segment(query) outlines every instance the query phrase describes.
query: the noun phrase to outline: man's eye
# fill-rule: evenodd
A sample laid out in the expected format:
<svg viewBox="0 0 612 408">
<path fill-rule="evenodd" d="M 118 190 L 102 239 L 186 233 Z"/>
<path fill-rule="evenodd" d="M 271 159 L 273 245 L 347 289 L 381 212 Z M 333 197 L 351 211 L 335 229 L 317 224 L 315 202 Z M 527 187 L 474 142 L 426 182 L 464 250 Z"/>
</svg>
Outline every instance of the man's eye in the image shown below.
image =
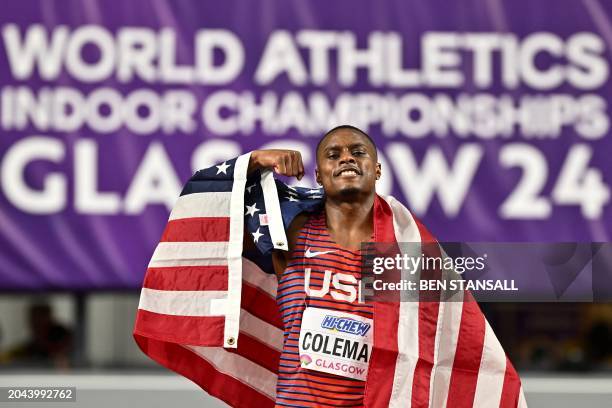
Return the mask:
<svg viewBox="0 0 612 408">
<path fill-rule="evenodd" d="M 329 155 L 328 153 L 328 158 L 333 159 L 334 159 L 338 158 L 338 154 L 336 153 L 330 153 Z"/>
<path fill-rule="evenodd" d="M 363 151 L 361 151 L 357 150 L 359 151 L 355 151 L 351 154 L 358 156 L 365 155 L 365 152 Z"/>
</svg>

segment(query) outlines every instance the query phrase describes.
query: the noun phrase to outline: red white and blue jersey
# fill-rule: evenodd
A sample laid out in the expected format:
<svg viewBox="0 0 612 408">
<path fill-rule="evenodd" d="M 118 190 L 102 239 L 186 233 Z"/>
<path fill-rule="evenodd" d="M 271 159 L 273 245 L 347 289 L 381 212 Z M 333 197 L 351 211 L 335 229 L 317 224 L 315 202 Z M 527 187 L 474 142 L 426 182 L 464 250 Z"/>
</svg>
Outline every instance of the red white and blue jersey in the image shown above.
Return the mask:
<svg viewBox="0 0 612 408">
<path fill-rule="evenodd" d="M 352 286 L 349 291 L 340 290 L 329 283 L 330 278 L 338 273 L 355 276 L 357 282 L 361 277 L 361 258 L 359 250 L 351 250 L 337 245 L 328 233 L 324 211 L 310 216 L 299 234 L 293 253 L 279 282 L 277 296 L 277 301 L 284 325 L 284 343 L 279 366 L 276 401 L 277 407 L 363 407 L 363 402 L 365 382 L 359 380 L 311 370 L 301 367 L 298 346 L 303 313 L 306 307 L 344 312 L 372 319 L 373 315 L 372 306 L 364 303 L 359 303 L 358 283 Z M 325 286 L 330 289 L 323 294 Z"/>
</svg>

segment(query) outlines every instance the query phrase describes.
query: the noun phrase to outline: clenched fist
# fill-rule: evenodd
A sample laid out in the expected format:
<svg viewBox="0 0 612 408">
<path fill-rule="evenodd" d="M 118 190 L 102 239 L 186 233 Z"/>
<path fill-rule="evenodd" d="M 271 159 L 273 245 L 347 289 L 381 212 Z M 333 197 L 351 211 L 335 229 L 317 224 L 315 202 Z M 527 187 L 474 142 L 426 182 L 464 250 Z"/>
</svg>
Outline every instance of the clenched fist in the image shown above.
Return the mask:
<svg viewBox="0 0 612 408">
<path fill-rule="evenodd" d="M 300 181 L 304 174 L 304 168 L 301 155 L 299 151 L 291 150 L 271 149 L 269 150 L 257 150 L 252 152 L 251 155 L 249 165 L 249 172 L 259 168 L 272 168 L 275 173 L 287 176 L 295 177 Z"/>
</svg>

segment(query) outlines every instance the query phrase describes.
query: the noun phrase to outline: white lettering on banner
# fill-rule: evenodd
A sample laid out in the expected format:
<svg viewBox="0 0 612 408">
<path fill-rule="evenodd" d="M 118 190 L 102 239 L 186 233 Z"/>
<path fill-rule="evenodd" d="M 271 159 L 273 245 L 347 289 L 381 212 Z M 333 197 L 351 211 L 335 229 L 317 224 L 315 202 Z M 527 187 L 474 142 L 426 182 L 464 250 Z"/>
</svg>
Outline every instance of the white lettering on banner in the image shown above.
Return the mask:
<svg viewBox="0 0 612 408">
<path fill-rule="evenodd" d="M 150 134 L 155 132 L 172 133 L 176 132 L 191 133 L 196 129 L 195 115 L 196 101 L 192 93 L 182 90 L 167 90 L 160 95 L 149 89 L 136 89 L 123 96 L 116 89 L 105 87 L 97 88 L 87 95 L 75 88 L 61 87 L 53 88 L 43 87 L 35 94 L 29 87 L 2 87 L 3 114 L 2 125 L 5 130 L 23 130 L 31 124 L 44 131 L 60 131 L 65 132 L 74 131 L 86 125 L 93 131 L 100 133 L 114 133 L 123 126 L 128 130 L 136 134 Z"/>
<path fill-rule="evenodd" d="M 254 77 L 256 83 L 263 85 L 269 84 L 273 80 L 282 73 L 286 74 L 291 82 L 296 85 L 305 85 L 307 77 L 306 68 L 303 64 L 301 57 L 289 31 L 275 31 L 270 37 L 263 52 L 261 60 Z"/>
<path fill-rule="evenodd" d="M 511 96 L 481 93 L 472 95 L 460 94 L 454 97 L 444 94 L 405 93 L 401 95 L 368 93 L 342 93 L 333 100 L 323 93 L 316 91 L 306 95 L 291 91 L 281 95 L 269 90 L 258 96 L 252 91 L 239 92 L 224 90 L 211 93 L 202 103 L 200 119 L 203 125 L 216 135 L 250 135 L 259 127 L 269 136 L 284 135 L 293 128 L 303 135 L 319 135 L 339 123 L 351 123 L 367 131 L 374 126 L 380 126 L 380 132 L 387 137 L 425 138 L 434 136 L 484 139 L 505 138 L 516 135 L 525 139 L 558 139 L 566 128 L 585 140 L 596 140 L 606 136 L 610 126 L 605 98 L 595 94 L 574 95 L 556 94 L 534 96 L 525 95 L 516 100 Z M 77 88 L 60 87 L 54 88 L 44 87 L 36 91 L 24 86 L 0 88 L 2 105 L 1 122 L 3 130 L 23 130 L 31 125 L 42 131 L 73 131 L 85 126 L 98 133 L 113 133 L 124 127 L 134 134 L 173 133 L 192 133 L 197 129 L 195 96 L 187 90 L 167 90 L 159 94 L 147 88 L 136 89 L 124 95 L 112 88 L 105 87 L 97 88 L 87 95 Z"/>
<path fill-rule="evenodd" d="M 387 33 L 387 48 L 386 67 L 388 70 L 388 77 L 389 85 L 396 87 L 416 87 L 422 85 L 422 74 L 418 69 L 410 68 L 405 68 L 403 65 L 403 57 L 402 53 L 403 41 L 399 33 Z"/>
<path fill-rule="evenodd" d="M 339 124 L 350 123 L 384 139 L 378 154 L 384 170 L 376 191 L 388 195 L 395 186 L 417 216 L 426 214 L 435 200 L 447 218 L 458 217 L 485 155 L 484 141 L 495 141 L 500 155 L 486 158 L 497 163 L 501 172 L 522 171 L 522 179 L 499 199 L 498 215 L 503 219 L 546 219 L 552 217 L 556 206 L 574 206 L 589 220 L 602 217 L 611 197 L 604 171 L 596 166 L 601 160 L 592 142 L 603 140 L 610 131 L 607 101 L 609 66 L 607 45 L 596 32 L 535 33 L 428 31 L 409 39 L 403 32 L 371 31 L 363 35 L 344 30 L 274 30 L 258 44 L 248 38 L 250 64 L 245 65 L 245 40 L 230 30 L 205 28 L 188 33 L 171 28 L 127 27 L 111 28 L 96 24 L 46 27 L 38 23 L 22 26 L 10 23 L 0 26 L 10 80 L 0 88 L 0 129 L 8 141 L 0 158 L 2 191 L 15 208 L 32 214 L 52 214 L 71 208 L 82 214 L 139 214 L 149 205 L 171 206 L 180 188 L 179 178 L 164 147 L 157 138 L 192 146 L 201 134 L 207 140 L 193 148 L 190 160 L 193 170 L 239 155 L 247 144 L 252 149 L 253 134 L 266 136 L 259 144 L 301 150 L 306 167 L 314 166 L 311 144 L 303 138 L 318 135 Z M 136 136 L 139 147 L 148 144 L 133 175 L 126 175 L 125 185 L 107 188 L 101 169 L 109 161 L 99 143 Z M 568 134 L 581 140 L 568 147 L 563 163 L 551 163 L 538 142 L 567 143 Z M 328 289 L 332 296 L 353 298 L 348 279 L 329 275 Z M 407 144 L 417 138 L 432 145 L 415 151 Z M 458 146 L 453 152 L 442 151 L 437 140 Z M 314 187 L 311 173 L 298 184 Z M 62 77 L 62 86 L 48 85 Z M 328 84 L 343 88 L 331 93 Z M 487 171 L 497 170 L 488 163 Z"/>
<path fill-rule="evenodd" d="M 166 208 L 171 209 L 181 191 L 181 183 L 162 144 L 158 142 L 152 142 L 146 152 L 126 193 L 125 202 L 125 212 L 128 214 L 136 214 L 142 212 L 145 206 L 152 204 L 165 204 Z"/>
<path fill-rule="evenodd" d="M 365 69 L 368 74 L 369 83 L 376 87 L 385 84 L 385 73 L 384 64 L 379 63 L 385 59 L 384 50 L 384 34 L 379 32 L 372 32 L 368 37 L 368 46 L 364 49 L 357 47 L 357 40 L 354 33 L 344 32 L 338 36 L 338 80 L 342 85 L 349 86 L 354 85 L 357 80 L 357 69 Z"/>
<path fill-rule="evenodd" d="M 200 30 L 196 35 L 196 65 L 198 68 L 195 72 L 196 77 L 201 83 L 208 84 L 224 84 L 233 81 L 240 73 L 244 65 L 245 57 L 244 48 L 239 38 L 232 31 L 217 29 L 209 29 L 205 30 Z M 219 65 L 215 65 L 213 56 L 215 51 L 221 52 L 224 57 L 224 62 Z"/>
<path fill-rule="evenodd" d="M 540 196 L 540 192 L 544 186 L 548 177 L 548 168 L 543 154 L 536 148 L 527 144 L 512 144 L 504 147 L 500 154 L 500 163 L 505 167 L 513 167 L 517 166 L 521 167 L 524 175 L 500 208 L 500 214 L 505 218 L 510 219 L 523 217 L 530 219 L 547 218 L 550 214 L 552 209 L 551 204 L 546 198 Z"/>
<path fill-rule="evenodd" d="M 473 61 L 474 65 L 474 83 L 480 88 L 485 88 L 491 86 L 493 79 L 493 53 L 500 45 L 500 39 L 498 35 L 491 33 L 474 34 L 467 34 L 464 39 L 465 43 L 469 48 L 473 49 L 474 55 Z"/>
<path fill-rule="evenodd" d="M 46 80 L 57 80 L 63 68 L 72 77 L 83 82 L 96 82 L 108 79 L 114 75 L 123 83 L 137 78 L 146 82 L 183 83 L 195 83 L 221 85 L 231 82 L 239 75 L 244 66 L 244 47 L 241 40 L 229 30 L 209 29 L 198 30 L 195 34 L 194 63 L 190 65 L 177 63 L 177 40 L 175 30 L 170 28 L 162 28 L 158 31 L 147 27 L 122 27 L 115 36 L 106 26 L 86 25 L 77 27 L 72 30 L 65 26 L 57 26 L 50 30 L 39 24 L 29 25 L 22 36 L 17 24 L 5 24 L 2 30 L 2 34 L 12 75 L 17 79 L 22 80 L 32 76 L 36 69 L 40 76 Z M 87 45 L 95 47 L 100 56 L 96 61 L 88 61 L 84 59 L 82 50 Z M 224 56 L 222 64 L 215 65 L 213 56 L 215 52 L 219 52 Z"/>
<path fill-rule="evenodd" d="M 359 380 L 365 380 L 367 376 L 368 366 L 373 344 L 373 319 L 366 318 L 353 314 L 318 308 L 305 308 L 301 323 L 299 341 L 300 367 L 311 370 L 329 373 Z"/>
<path fill-rule="evenodd" d="M 421 66 L 403 67 L 405 45 L 401 33 L 373 31 L 368 34 L 365 46 L 358 46 L 356 34 L 350 31 L 308 30 L 289 31 L 279 30 L 271 32 L 261 52 L 253 77 L 257 85 L 267 85 L 285 75 L 293 86 L 322 85 L 333 79 L 345 86 L 353 86 L 357 81 L 358 71 L 364 71 L 370 86 L 427 86 L 437 88 L 459 88 L 471 83 L 480 88 L 492 85 L 494 67 L 499 70 L 503 86 L 513 89 L 523 84 L 538 90 L 553 90 L 566 83 L 577 89 L 594 89 L 604 84 L 609 77 L 609 64 L 605 56 L 605 45 L 600 36 L 591 32 L 576 32 L 564 38 L 553 32 L 534 32 L 519 38 L 514 33 L 433 31 L 422 33 L 420 40 Z M 177 54 L 177 34 L 172 28 L 122 27 L 115 33 L 105 26 L 85 25 L 72 28 L 59 26 L 49 29 L 39 24 L 28 25 L 23 33 L 16 24 L 5 24 L 1 30 L 11 73 L 18 80 L 28 79 L 36 72 L 45 80 L 57 80 L 63 69 L 72 77 L 83 82 L 103 81 L 113 76 L 123 83 L 137 78 L 147 82 L 224 85 L 236 80 L 245 68 L 245 54 L 243 40 L 230 30 L 202 29 L 193 34 L 191 63 L 179 62 Z M 100 55 L 96 61 L 86 61 L 82 52 L 85 46 L 94 46 Z M 540 68 L 535 62 L 539 55 L 551 56 L 554 62 Z M 214 52 L 223 54 L 222 62 L 215 64 Z M 492 63 L 494 57 L 502 60 L 498 67 Z M 471 71 L 464 72 L 463 66 L 473 67 Z M 333 54 L 336 64 L 330 63 Z"/>
<path fill-rule="evenodd" d="M 548 163 L 545 156 L 536 148 L 527 144 L 515 143 L 504 146 L 500 152 L 500 161 L 503 166 L 508 167 L 519 166 L 522 170 L 522 176 L 514 189 L 500 207 L 500 215 L 507 219 L 541 219 L 548 218 L 552 211 L 552 203 L 567 205 L 576 205 L 580 206 L 582 214 L 586 219 L 595 219 L 601 217 L 604 205 L 610 201 L 610 187 L 604 182 L 602 172 L 598 169 L 588 167 L 593 152 L 590 146 L 582 144 L 573 145 L 568 152 L 552 191 L 550 199 L 541 195 L 548 177 Z"/>
<path fill-rule="evenodd" d="M 25 168 L 31 162 L 37 160 L 43 160 L 58 164 L 64 159 L 65 149 L 61 141 L 40 136 L 32 136 L 13 144 L 3 158 L 0 167 L 0 179 L 4 194 L 13 205 L 23 211 L 34 214 L 47 214 L 61 211 L 65 208 L 67 199 L 67 184 L 64 176 L 56 171 L 43 177 L 42 189 L 36 190 L 26 184 L 25 177 Z"/>
<path fill-rule="evenodd" d="M 191 66 L 177 64 L 176 47 L 176 35 L 174 30 L 170 28 L 163 28 L 160 32 L 160 50 L 164 50 L 167 52 L 161 52 L 159 56 L 160 77 L 171 83 L 194 83 L 194 68 Z"/>
<path fill-rule="evenodd" d="M 464 83 L 463 74 L 459 71 L 461 59 L 458 51 L 458 47 L 460 38 L 453 33 L 428 32 L 423 36 L 422 55 L 424 67 L 423 68 L 426 74 L 425 78 L 428 85 L 436 87 L 458 87 Z"/>
<path fill-rule="evenodd" d="M 69 200 L 68 191 L 74 191 L 74 210 L 82 214 L 139 214 L 149 205 L 163 205 L 170 210 L 181 189 L 179 178 L 163 145 L 158 142 L 152 142 L 141 158 L 135 174 L 127 177 L 125 195 L 120 191 L 99 191 L 100 161 L 98 143 L 91 139 L 78 140 L 72 145 L 66 145 L 55 138 L 42 136 L 28 136 L 13 143 L 5 150 L 0 160 L 0 188 L 11 204 L 21 211 L 34 214 L 54 214 L 65 210 Z M 593 154 L 593 148 L 586 144 L 573 145 L 568 151 L 559 173 L 555 178 L 550 196 L 544 195 L 542 189 L 549 174 L 549 163 L 537 148 L 529 144 L 513 143 L 500 148 L 499 163 L 502 169 L 518 166 L 523 170 L 521 179 L 500 205 L 499 212 L 503 219 L 545 219 L 551 216 L 551 205 L 577 206 L 585 219 L 599 219 L 610 200 L 610 190 L 601 170 L 589 164 Z M 446 158 L 437 146 L 430 146 L 425 152 L 419 166 L 411 147 L 400 143 L 390 143 L 379 150 L 379 159 L 383 164 L 385 181 L 376 186 L 380 194 L 389 194 L 395 177 L 402 195 L 416 215 L 423 215 L 428 211 L 433 200 L 437 199 L 446 216 L 452 218 L 459 214 L 483 155 L 482 146 L 472 143 L 459 146 L 453 158 Z M 202 143 L 194 149 L 191 160 L 193 171 L 241 154 L 243 149 L 237 141 L 214 139 Z M 357 297 L 351 276 L 325 276 L 324 285 L 319 289 L 307 289 L 331 294 L 335 299 L 351 300 Z M 49 171 L 47 165 L 35 186 L 26 182 L 25 171 L 27 166 L 41 166 L 42 161 L 73 170 L 71 177 L 60 170 Z M 302 140 L 283 139 L 260 147 L 292 147 L 301 150 L 305 148 Z M 308 187 L 316 186 L 312 175 L 306 175 L 299 184 Z M 305 150 L 305 165 L 312 162 L 311 152 Z M 73 189 L 68 188 L 68 180 L 74 180 Z M 415 184 L 407 181 L 416 179 L 421 182 Z"/>
<path fill-rule="evenodd" d="M 588 32 L 578 32 L 564 39 L 554 33 L 540 32 L 529 34 L 522 38 L 510 33 L 487 33 L 427 32 L 422 35 L 420 44 L 422 67 L 403 67 L 404 42 L 399 33 L 374 31 L 369 34 L 366 48 L 358 47 L 356 35 L 350 32 L 299 30 L 293 37 L 288 31 L 276 31 L 270 35 L 255 76 L 257 84 L 267 85 L 285 74 L 294 86 L 303 86 L 309 83 L 319 86 L 333 77 L 330 55 L 335 51 L 337 55 L 336 81 L 345 86 L 353 86 L 357 80 L 357 70 L 365 70 L 370 86 L 416 87 L 420 86 L 460 88 L 469 81 L 480 88 L 489 87 L 493 81 L 493 59 L 500 56 L 500 77 L 504 86 L 513 90 L 522 83 L 535 89 L 555 89 L 565 82 L 578 89 L 594 89 L 605 83 L 609 75 L 609 66 L 604 54 L 604 43 L 599 35 Z M 540 54 L 547 54 L 563 61 L 544 68 L 536 67 L 535 60 Z M 467 77 L 462 70 L 466 60 L 473 70 Z M 302 58 L 299 53 L 299 47 L 306 48 L 307 59 Z M 383 65 L 376 61 L 387 61 Z"/>
<path fill-rule="evenodd" d="M 423 138 L 433 136 L 444 137 L 455 136 L 461 138 L 476 137 L 480 139 L 506 138 L 516 134 L 526 139 L 547 139 L 560 137 L 565 128 L 571 129 L 584 139 L 592 140 L 604 137 L 609 129 L 609 120 L 606 113 L 606 101 L 600 95 L 590 94 L 576 96 L 565 94 L 553 94 L 545 96 L 534 96 L 526 95 L 517 100 L 506 94 L 498 95 L 479 93 L 474 95 L 460 94 L 454 98 L 445 94 L 406 93 L 401 95 L 368 93 L 351 94 L 343 92 L 333 100 L 323 93 L 316 91 L 305 95 L 292 91 L 280 96 L 272 91 L 265 91 L 258 97 L 251 91 L 236 92 L 224 90 L 213 93 L 202 104 L 202 122 L 211 132 L 221 135 L 249 135 L 259 126 L 268 135 L 284 135 L 293 128 L 303 135 L 319 135 L 339 123 L 351 123 L 367 131 L 373 126 L 380 126 L 382 135 L 389 137 Z"/>
<path fill-rule="evenodd" d="M 329 81 L 330 63 L 330 53 L 337 41 L 337 33 L 330 31 L 308 30 L 301 30 L 296 34 L 297 43 L 302 46 L 308 49 L 309 54 L 309 58 L 311 62 L 310 77 L 311 82 L 316 85 L 323 85 Z"/>
<path fill-rule="evenodd" d="M 113 214 L 118 212 L 120 208 L 120 198 L 117 192 L 102 192 L 98 191 L 98 146 L 93 140 L 80 140 L 75 146 L 74 165 L 79 171 L 75 172 L 75 210 L 79 212 L 94 214 Z"/>
<path fill-rule="evenodd" d="M 181 184 L 163 145 L 158 142 L 152 142 L 145 153 L 127 189 L 123 203 L 117 192 L 102 192 L 97 190 L 98 182 L 98 145 L 92 140 L 84 139 L 74 142 L 73 166 L 74 178 L 74 210 L 82 214 L 118 214 L 122 211 L 126 214 L 139 214 L 149 205 L 162 204 L 170 211 L 181 189 Z M 29 186 L 26 180 L 26 167 L 35 162 L 43 161 L 65 166 L 66 148 L 62 142 L 53 138 L 41 136 L 31 136 L 14 143 L 3 155 L 0 165 L 0 178 L 2 191 L 10 203 L 22 211 L 33 214 L 54 214 L 66 209 L 68 197 L 67 175 L 57 171 L 48 172 L 42 176 L 42 187 Z"/>
<path fill-rule="evenodd" d="M 155 42 L 156 42 L 155 33 L 151 30 L 144 28 L 130 27 L 132 28 L 122 28 L 117 32 L 119 52 L 123 59 L 122 63 L 117 66 L 117 77 L 120 82 L 128 82 L 135 78 L 140 78 L 147 82 L 152 82 L 156 80 L 157 76 L 155 68 L 156 49 Z"/>
<path fill-rule="evenodd" d="M 35 65 L 41 78 L 45 80 L 53 80 L 57 78 L 61 71 L 65 44 L 69 36 L 69 32 L 67 26 L 59 26 L 54 29 L 49 41 L 47 29 L 42 25 L 36 24 L 29 26 L 23 40 L 20 38 L 19 27 L 15 24 L 8 24 L 3 27 L 2 32 L 10 69 L 13 76 L 19 80 L 25 80 L 32 76 L 34 71 Z"/>
<path fill-rule="evenodd" d="M 70 37 L 66 45 L 66 69 L 71 76 L 78 78 L 84 82 L 95 82 L 104 80 L 112 75 L 116 58 L 114 40 L 112 36 L 106 28 L 94 25 L 85 25 L 74 31 Z M 89 44 L 95 45 L 99 52 L 100 57 L 94 62 L 87 62 L 83 57 L 83 48 Z"/>
<path fill-rule="evenodd" d="M 404 176 L 396 179 L 403 188 L 409 207 L 417 213 L 426 213 L 434 192 L 438 195 L 439 201 L 446 213 L 453 217 L 457 214 L 463 202 L 483 156 L 482 146 L 475 144 L 464 144 L 457 151 L 453 165 L 450 169 L 439 147 L 434 146 L 428 150 L 420 169 L 417 165 L 411 150 L 406 144 L 392 143 L 388 151 L 390 161 L 396 172 Z M 416 184 L 414 180 L 420 180 Z"/>
</svg>

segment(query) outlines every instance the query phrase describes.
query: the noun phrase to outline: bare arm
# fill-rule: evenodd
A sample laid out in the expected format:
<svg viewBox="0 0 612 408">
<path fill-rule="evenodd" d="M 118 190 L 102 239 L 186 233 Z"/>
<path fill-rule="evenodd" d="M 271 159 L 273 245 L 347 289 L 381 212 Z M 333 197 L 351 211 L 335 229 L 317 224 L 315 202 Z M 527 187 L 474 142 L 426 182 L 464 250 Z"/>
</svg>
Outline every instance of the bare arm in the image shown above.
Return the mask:
<svg viewBox="0 0 612 408">
<path fill-rule="evenodd" d="M 295 177 L 300 181 L 304 174 L 304 168 L 300 152 L 293 150 L 271 149 L 269 150 L 256 150 L 251 153 L 248 169 L 248 173 L 263 168 L 272 168 L 275 173 L 291 177 Z"/>
</svg>

